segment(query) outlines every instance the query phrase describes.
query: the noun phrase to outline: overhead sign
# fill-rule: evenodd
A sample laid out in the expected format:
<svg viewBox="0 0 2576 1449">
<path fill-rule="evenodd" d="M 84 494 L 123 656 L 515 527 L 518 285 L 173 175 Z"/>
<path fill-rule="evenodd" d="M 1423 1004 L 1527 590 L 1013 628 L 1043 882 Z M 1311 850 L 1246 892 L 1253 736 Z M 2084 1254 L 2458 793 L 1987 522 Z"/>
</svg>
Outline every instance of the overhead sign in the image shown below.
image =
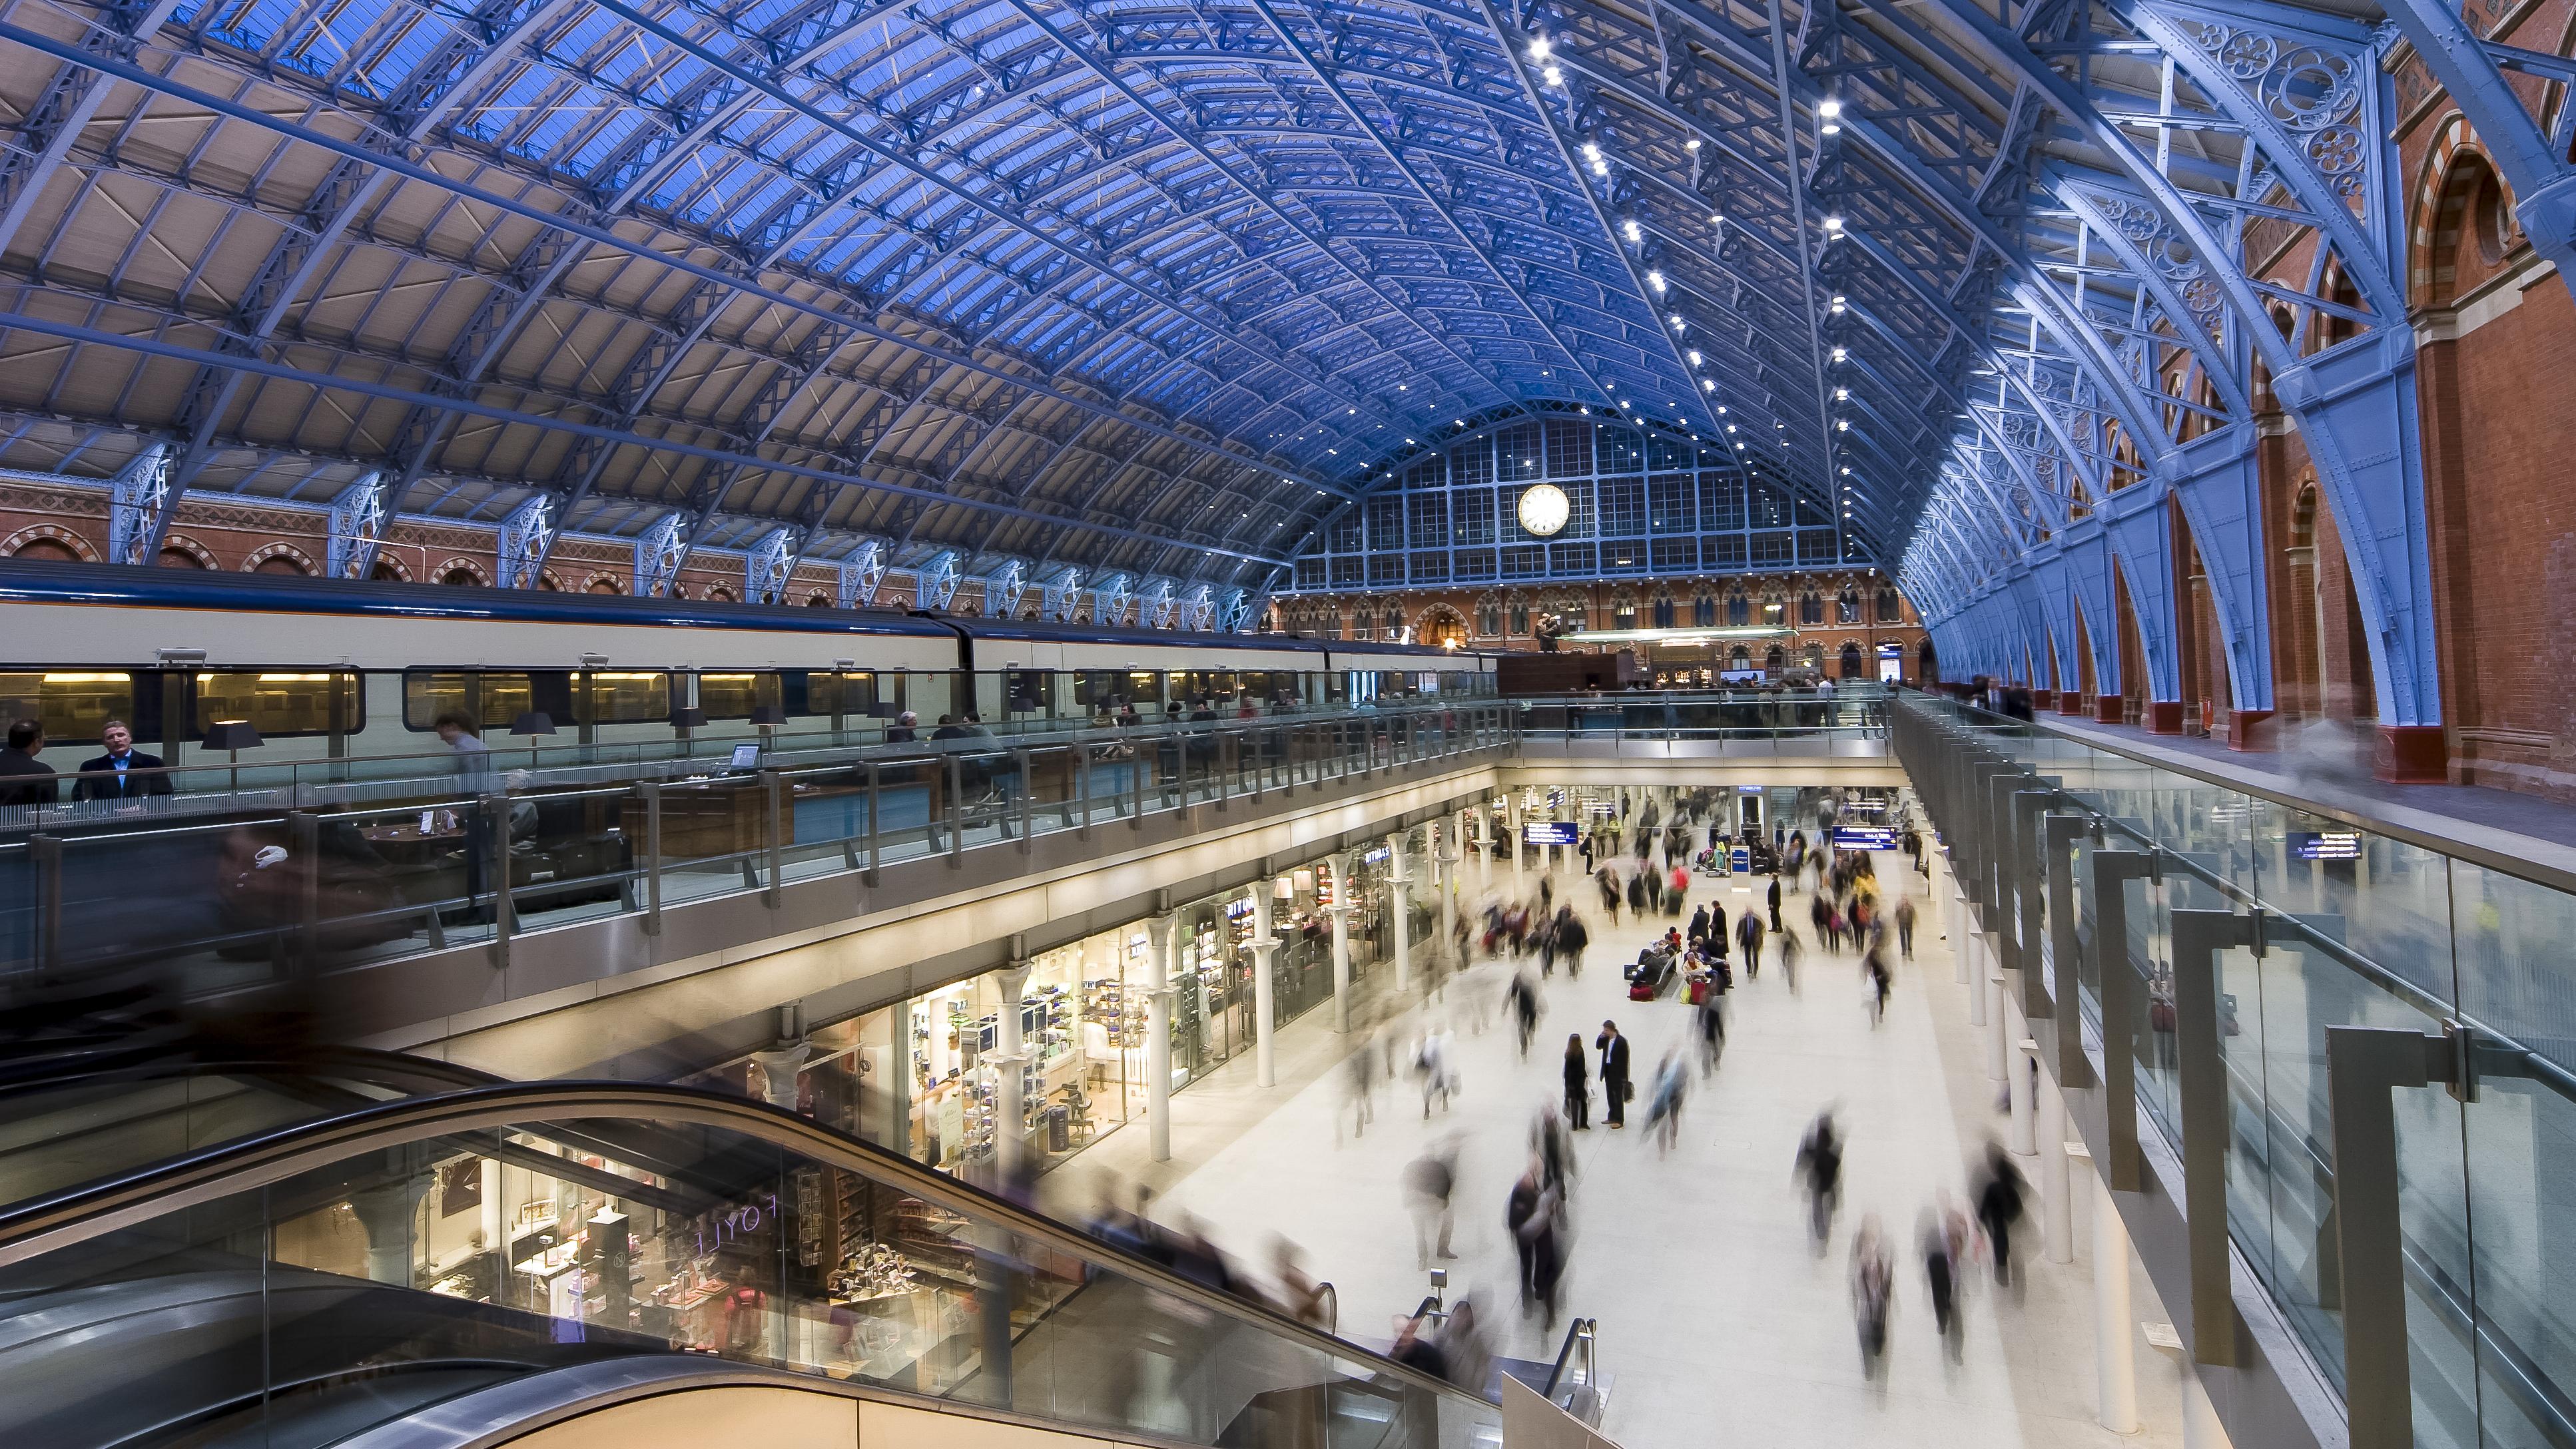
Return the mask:
<svg viewBox="0 0 2576 1449">
<path fill-rule="evenodd" d="M 2292 858 L 2309 861 L 2357 860 L 2361 854 L 2361 832 L 2338 829 L 2334 831 L 2291 831 L 2287 838 Z"/>
<path fill-rule="evenodd" d="M 1832 844 L 1835 849 L 1849 851 L 1890 851 L 1897 848 L 1896 835 L 1891 828 L 1872 826 L 1836 826 L 1832 832 Z"/>
<path fill-rule="evenodd" d="M 1524 841 L 1534 845 L 1553 845 L 1574 846 L 1578 841 L 1578 825 L 1573 822 L 1524 822 Z"/>
</svg>

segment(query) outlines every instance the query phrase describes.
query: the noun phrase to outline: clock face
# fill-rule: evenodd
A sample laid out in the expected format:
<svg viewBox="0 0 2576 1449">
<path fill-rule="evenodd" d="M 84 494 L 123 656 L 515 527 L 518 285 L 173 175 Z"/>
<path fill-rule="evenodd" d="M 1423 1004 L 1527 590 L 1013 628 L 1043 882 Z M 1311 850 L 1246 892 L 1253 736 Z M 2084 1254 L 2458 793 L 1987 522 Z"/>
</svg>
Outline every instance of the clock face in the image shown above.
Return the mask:
<svg viewBox="0 0 2576 1449">
<path fill-rule="evenodd" d="M 1542 537 L 1554 535 L 1566 525 L 1570 514 L 1570 502 L 1563 490 L 1552 484 L 1542 483 L 1526 490 L 1520 495 L 1517 506 L 1518 521 L 1528 533 Z"/>
</svg>

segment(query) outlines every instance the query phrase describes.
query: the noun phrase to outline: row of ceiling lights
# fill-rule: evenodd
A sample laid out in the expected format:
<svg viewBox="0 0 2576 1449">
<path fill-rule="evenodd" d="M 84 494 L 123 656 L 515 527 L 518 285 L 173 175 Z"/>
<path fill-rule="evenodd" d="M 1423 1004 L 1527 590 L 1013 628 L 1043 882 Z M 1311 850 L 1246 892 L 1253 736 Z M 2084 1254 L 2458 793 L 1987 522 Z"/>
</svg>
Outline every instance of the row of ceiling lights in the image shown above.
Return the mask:
<svg viewBox="0 0 2576 1449">
<path fill-rule="evenodd" d="M 1552 44 L 1543 33 L 1533 37 L 1528 50 L 1530 61 L 1543 66 L 1542 76 L 1549 87 L 1563 86 L 1563 70 L 1551 62 Z M 1841 101 L 1829 95 L 1817 104 L 1820 134 L 1829 137 L 1840 134 Z M 1608 177 L 1608 159 L 1596 141 L 1585 141 L 1580 148 L 1588 167 L 1596 177 Z M 1838 464 L 1842 517 L 1853 517 L 1852 469 L 1846 464 Z M 1846 234 L 1844 217 L 1828 213 L 1821 221 L 1828 245 Z M 1623 220 L 1619 227 L 1627 242 L 1642 249 L 1645 235 L 1641 223 L 1632 217 Z M 1648 286 L 1659 298 L 1668 291 L 1668 280 L 1658 268 L 1644 273 Z M 1830 297 L 1830 315 L 1837 317 L 1847 314 L 1847 297 L 1838 293 Z M 1687 335 L 1687 321 L 1676 311 L 1666 316 L 1677 337 Z M 1831 362 L 1839 365 L 1848 361 L 1847 349 L 1839 344 L 1831 349 Z M 1715 380 L 1694 372 L 1704 393 L 1715 394 Z M 1833 419 L 1835 433 L 1849 432 L 1849 418 L 1837 414 Z M 1837 385 L 1833 395 L 1836 403 L 1849 402 L 1849 387 Z M 1705 359 L 1695 348 L 1687 353 L 1688 363 L 1696 370 Z M 1700 139 L 1692 136 L 1683 142 L 1687 151 L 1700 150 Z M 1723 233 L 1723 213 L 1712 212 L 1709 221 Z M 1747 449 L 1740 439 L 1732 445 L 1739 454 Z M 1724 425 L 1728 435 L 1737 432 L 1735 423 Z M 1728 410 L 1721 403 L 1715 411 L 1722 416 Z M 1785 436 L 1779 440 L 1784 448 L 1790 445 Z M 1785 424 L 1775 423 L 1775 428 L 1785 432 Z M 1622 401 L 1621 407 L 1633 409 L 1633 404 Z M 1679 403 L 1668 404 L 1678 411 Z"/>
</svg>

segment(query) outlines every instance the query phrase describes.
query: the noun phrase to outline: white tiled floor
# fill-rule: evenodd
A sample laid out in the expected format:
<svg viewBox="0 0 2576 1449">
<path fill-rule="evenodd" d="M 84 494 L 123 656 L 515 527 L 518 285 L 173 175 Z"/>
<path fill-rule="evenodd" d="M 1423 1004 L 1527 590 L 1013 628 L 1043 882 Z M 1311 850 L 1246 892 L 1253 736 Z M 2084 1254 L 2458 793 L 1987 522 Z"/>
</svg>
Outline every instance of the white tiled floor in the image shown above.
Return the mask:
<svg viewBox="0 0 2576 1449">
<path fill-rule="evenodd" d="M 1962 1361 L 1944 1360 L 1912 1245 L 1917 1215 L 1940 1186 L 1963 1190 L 1967 1157 L 2003 1126 L 1940 931 L 1941 913 L 1926 901 L 1915 962 L 1900 971 L 1886 1024 L 1868 1025 L 1853 958 L 1810 952 L 1802 994 L 1792 994 L 1773 965 L 1733 994 L 1728 1053 L 1716 1078 L 1695 1084 L 1678 1148 L 1661 1160 L 1639 1124 L 1617 1133 L 1598 1127 L 1581 1135 L 1566 1309 L 1599 1320 L 1603 1370 L 1615 1380 L 1604 1430 L 1626 1446 L 2046 1445 L 2179 1444 L 2179 1409 L 2168 1363 L 2137 1341 L 2144 1432 L 2125 1441 L 2095 1424 L 2088 1224 L 2079 1192 L 2075 1264 L 2041 1261 L 2034 1202 L 2023 1291 L 1971 1288 Z M 1513 1255 L 1501 1221 L 1503 1201 L 1526 1156 L 1529 1120 L 1556 1095 L 1564 1039 L 1613 1017 L 1633 1040 L 1641 1093 L 1665 1050 L 1681 1046 L 1690 1013 L 1675 1000 L 1628 1003 L 1615 963 L 1633 958 L 1649 931 L 1596 923 L 1591 970 L 1546 982 L 1538 1049 L 1523 1064 L 1497 1010 L 1483 1035 L 1470 1034 L 1459 987 L 1425 1013 L 1451 1021 L 1464 1095 L 1426 1122 L 1407 1082 L 1380 1093 L 1377 1124 L 1357 1140 L 1347 1136 L 1348 1092 L 1324 1011 L 1283 1032 L 1281 1086 L 1261 1092 L 1241 1062 L 1177 1099 L 1175 1161 L 1156 1170 L 1159 1218 L 1201 1217 L 1231 1252 L 1266 1267 L 1274 1233 L 1303 1245 L 1315 1273 L 1338 1284 L 1345 1334 L 1377 1338 L 1426 1291 L 1398 1184 L 1402 1169 L 1435 1135 L 1455 1135 L 1462 1163 L 1450 1297 L 1473 1296 L 1488 1315 L 1498 1353 L 1551 1358 L 1557 1342 L 1513 1309 Z M 1862 1375 L 1845 1282 L 1850 1234 L 1863 1213 L 1878 1213 L 1901 1257 L 1890 1355 L 1875 1382 Z M 1810 1252 L 1789 1170 L 1805 1124 L 1830 1101 L 1849 1135 L 1844 1212 L 1824 1258 Z M 1049 1184 L 1067 1203 L 1111 1176 L 1138 1172 L 1143 1133 L 1116 1133 Z M 1694 889 L 1735 911 L 1754 896 L 1710 880 Z M 1889 885 L 1922 889 L 1899 855 L 1881 858 Z M 2163 1318 L 2142 1273 L 2133 1273 L 2139 1319 Z"/>
</svg>

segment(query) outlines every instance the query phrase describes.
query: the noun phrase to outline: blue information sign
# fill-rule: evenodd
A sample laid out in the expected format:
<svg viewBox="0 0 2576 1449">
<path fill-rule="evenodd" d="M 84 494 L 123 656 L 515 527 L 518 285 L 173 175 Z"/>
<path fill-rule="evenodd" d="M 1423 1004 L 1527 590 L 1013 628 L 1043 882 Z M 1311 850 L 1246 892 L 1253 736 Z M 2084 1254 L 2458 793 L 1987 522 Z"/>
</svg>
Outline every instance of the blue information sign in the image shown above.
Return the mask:
<svg viewBox="0 0 2576 1449">
<path fill-rule="evenodd" d="M 1572 846 L 1578 842 L 1578 825 L 1573 822 L 1524 822 L 1524 838 L 1527 843 L 1535 845 L 1557 845 Z"/>
<path fill-rule="evenodd" d="M 1732 872 L 1739 874 L 1748 874 L 1751 870 L 1751 857 L 1749 848 L 1740 845 L 1733 848 L 1730 853 L 1730 861 Z"/>
<path fill-rule="evenodd" d="M 2294 831 L 2287 834 L 2292 858 L 2309 861 L 2357 860 L 2361 854 L 2361 837 L 2358 831 L 2338 830 L 2334 831 Z"/>
<path fill-rule="evenodd" d="M 1872 826 L 1837 826 L 1832 833 L 1832 844 L 1835 849 L 1849 851 L 1887 851 L 1896 849 L 1896 834 L 1891 828 Z"/>
</svg>

